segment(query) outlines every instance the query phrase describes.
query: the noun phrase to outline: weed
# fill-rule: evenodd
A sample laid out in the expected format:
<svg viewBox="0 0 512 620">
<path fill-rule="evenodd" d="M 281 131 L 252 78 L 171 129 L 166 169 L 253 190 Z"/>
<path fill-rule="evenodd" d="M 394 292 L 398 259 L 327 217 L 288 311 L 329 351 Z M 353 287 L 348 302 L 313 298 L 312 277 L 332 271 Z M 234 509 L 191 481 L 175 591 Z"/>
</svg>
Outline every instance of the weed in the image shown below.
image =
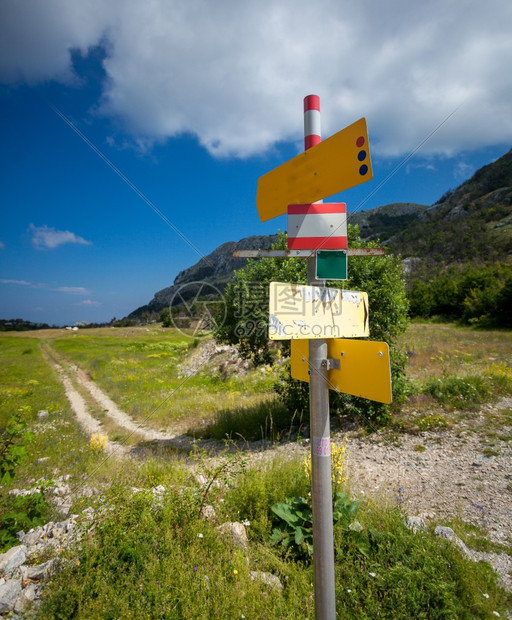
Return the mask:
<svg viewBox="0 0 512 620">
<path fill-rule="evenodd" d="M 42 492 L 37 492 L 24 496 L 7 496 L 2 499 L 0 522 L 0 553 L 7 550 L 18 543 L 17 533 L 21 530 L 26 531 L 41 525 L 47 522 L 50 515 L 50 509 Z"/>
<path fill-rule="evenodd" d="M 418 445 L 414 446 L 414 450 L 421 453 L 425 452 L 426 448 L 425 446 L 421 444 L 416 444 Z"/>
<path fill-rule="evenodd" d="M 420 431 L 427 431 L 442 430 L 446 429 L 448 425 L 446 419 L 442 416 L 427 416 L 420 418 L 417 422 L 418 427 Z"/>
<path fill-rule="evenodd" d="M 101 434 L 95 434 L 91 436 L 89 444 L 92 451 L 97 452 L 102 452 L 105 448 L 107 444 L 108 440 L 108 436 Z"/>
<path fill-rule="evenodd" d="M 500 451 L 492 448 L 491 447 L 487 447 L 482 450 L 483 455 L 489 458 L 492 457 L 498 456 L 500 455 Z"/>
<path fill-rule="evenodd" d="M 27 450 L 24 444 L 32 440 L 33 434 L 26 429 L 27 424 L 20 412 L 12 415 L 3 429 L 1 429 L 0 442 L 0 485 L 4 484 L 9 485 L 15 476 L 15 470 L 20 463 L 27 458 L 28 454 Z"/>
<path fill-rule="evenodd" d="M 424 393 L 431 395 L 442 405 L 450 408 L 467 409 L 474 409 L 491 398 L 492 392 L 489 381 L 478 375 L 469 375 L 462 377 L 450 375 L 445 377 L 432 379 L 426 382 L 424 386 Z"/>
<path fill-rule="evenodd" d="M 274 529 L 269 540 L 271 545 L 282 545 L 286 551 L 291 553 L 294 558 L 308 563 L 313 555 L 313 538 L 312 505 L 311 498 L 294 497 L 286 499 L 284 503 L 275 504 L 270 508 L 279 520 L 279 526 Z M 345 493 L 337 492 L 333 499 L 333 526 L 343 531 L 347 537 L 353 540 L 360 552 L 366 555 L 367 541 L 358 529 L 351 529 L 359 508 L 359 501 L 350 501 Z"/>
<path fill-rule="evenodd" d="M 44 518 L 50 514 L 43 493 L 39 492 L 25 496 L 12 496 L 6 495 L 1 498 L 0 525 L 0 553 L 17 543 L 17 532 L 44 524 Z M 21 413 L 12 415 L 0 436 L 0 483 L 3 489 L 9 487 L 16 474 L 16 468 L 29 456 L 24 444 L 32 440 L 33 436 L 26 428 L 27 424 Z"/>
<path fill-rule="evenodd" d="M 209 466 L 206 458 L 207 454 L 205 450 L 201 449 L 199 443 L 194 443 L 191 459 L 199 464 L 203 470 L 201 474 L 203 488 L 199 508 L 199 515 L 201 514 L 205 505 L 213 485 L 221 484 L 226 485 L 232 483 L 237 476 L 246 469 L 247 459 L 239 450 L 230 451 L 234 444 L 227 438 L 225 442 L 225 447 L 220 459 L 220 463 L 216 462 L 213 466 Z"/>
</svg>

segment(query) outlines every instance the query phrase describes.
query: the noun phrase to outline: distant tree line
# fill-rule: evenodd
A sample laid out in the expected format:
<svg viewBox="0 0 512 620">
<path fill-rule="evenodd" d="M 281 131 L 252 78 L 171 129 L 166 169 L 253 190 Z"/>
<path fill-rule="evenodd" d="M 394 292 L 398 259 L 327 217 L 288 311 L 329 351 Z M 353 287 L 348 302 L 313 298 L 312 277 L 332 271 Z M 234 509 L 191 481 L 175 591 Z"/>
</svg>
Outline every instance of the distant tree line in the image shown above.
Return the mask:
<svg viewBox="0 0 512 620">
<path fill-rule="evenodd" d="M 430 278 L 426 273 L 410 282 L 408 294 L 411 316 L 426 318 L 438 317 L 452 321 L 456 321 L 481 327 L 512 327 L 512 264 L 497 262 L 490 265 L 452 265 L 441 270 Z"/>
<path fill-rule="evenodd" d="M 51 329 L 56 327 L 45 323 L 36 323 L 18 318 L 16 319 L 0 319 L 0 331 L 26 331 L 42 329 Z"/>
</svg>

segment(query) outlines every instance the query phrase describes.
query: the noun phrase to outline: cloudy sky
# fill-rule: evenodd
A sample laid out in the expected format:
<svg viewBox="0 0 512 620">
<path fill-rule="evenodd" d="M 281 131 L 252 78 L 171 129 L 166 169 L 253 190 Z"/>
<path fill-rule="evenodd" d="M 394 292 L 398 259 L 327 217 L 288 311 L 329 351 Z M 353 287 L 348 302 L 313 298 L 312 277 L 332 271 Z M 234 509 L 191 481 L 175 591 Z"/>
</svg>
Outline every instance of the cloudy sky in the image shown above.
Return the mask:
<svg viewBox="0 0 512 620">
<path fill-rule="evenodd" d="M 0 317 L 64 323 L 82 320 L 101 321 L 123 316 L 151 299 L 155 291 L 170 285 L 178 273 L 225 241 L 287 228 L 284 215 L 261 224 L 255 206 L 257 178 L 303 150 L 303 98 L 312 92 L 321 97 L 323 137 L 328 137 L 363 116 L 367 118 L 374 175 L 373 180 L 329 199 L 346 201 L 349 212 L 400 201 L 430 204 L 512 147 L 512 3 L 508 0 L 387 0 L 245 0 L 79 0 L 0 0 Z"/>
</svg>

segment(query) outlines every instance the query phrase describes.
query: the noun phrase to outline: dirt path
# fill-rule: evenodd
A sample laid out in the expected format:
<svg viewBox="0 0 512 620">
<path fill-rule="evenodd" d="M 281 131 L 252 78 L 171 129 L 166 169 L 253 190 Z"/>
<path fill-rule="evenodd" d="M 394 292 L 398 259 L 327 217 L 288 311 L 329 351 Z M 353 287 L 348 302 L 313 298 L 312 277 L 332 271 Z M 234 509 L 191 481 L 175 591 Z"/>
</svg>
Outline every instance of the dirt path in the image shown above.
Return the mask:
<svg viewBox="0 0 512 620">
<path fill-rule="evenodd" d="M 79 423 L 88 435 L 105 434 L 102 424 L 89 413 L 87 404 L 82 396 L 72 383 L 74 382 L 86 390 L 101 410 L 107 417 L 124 431 L 137 436 L 141 441 L 160 441 L 176 449 L 185 449 L 192 438 L 181 435 L 176 435 L 148 429 L 141 424 L 136 422 L 127 414 L 120 409 L 94 382 L 89 379 L 84 371 L 72 363 L 65 364 L 53 349 L 46 345 L 42 350 L 48 361 L 56 370 L 64 386 L 67 397 Z M 124 456 L 128 451 L 127 447 L 118 442 L 107 440 L 106 450 L 109 455 Z"/>
<path fill-rule="evenodd" d="M 64 369 L 46 349 L 42 349 L 43 353 L 50 364 L 55 368 L 64 387 L 66 395 L 79 424 L 88 435 L 104 434 L 102 424 L 88 413 L 88 407 L 83 397 L 74 387 L 70 378 Z M 126 453 L 126 448 L 120 444 L 107 439 L 105 449 L 108 455 L 123 457 Z"/>
<path fill-rule="evenodd" d="M 509 440 L 499 440 L 494 454 L 485 453 L 479 429 L 485 428 L 486 416 L 495 409 L 512 410 L 512 398 L 505 398 L 494 405 L 482 408 L 476 419 L 460 424 L 454 429 L 438 432 L 429 431 L 413 435 L 404 433 L 394 437 L 384 430 L 368 436 L 358 436 L 357 432 L 349 432 L 347 468 L 351 495 L 362 498 L 373 498 L 398 505 L 408 514 L 437 523 L 456 517 L 484 528 L 486 536 L 495 543 L 509 545 L 512 531 L 512 449 Z M 78 421 L 88 434 L 102 433 L 102 424 L 89 413 L 85 400 L 73 385 L 73 381 L 87 391 L 101 409 L 117 426 L 144 441 L 157 441 L 181 450 L 189 450 L 191 438 L 183 435 L 175 435 L 145 428 L 124 412 L 77 366 L 57 361 L 52 348 L 44 352 L 57 371 Z M 277 454 L 285 454 L 288 459 L 297 456 L 304 458 L 310 451 L 309 440 L 275 445 L 253 442 L 241 448 L 248 450 L 251 465 L 257 467 Z M 512 591 L 512 557 L 506 553 L 474 552 L 474 558 L 491 562 L 499 574 L 505 587 Z M 127 454 L 127 448 L 119 443 L 108 441 L 107 450 L 110 455 L 121 456 Z M 223 442 L 203 442 L 214 453 L 223 446 Z M 333 434 L 333 442 L 343 442 L 344 433 Z M 503 426 L 503 437 L 512 430 Z"/>
</svg>

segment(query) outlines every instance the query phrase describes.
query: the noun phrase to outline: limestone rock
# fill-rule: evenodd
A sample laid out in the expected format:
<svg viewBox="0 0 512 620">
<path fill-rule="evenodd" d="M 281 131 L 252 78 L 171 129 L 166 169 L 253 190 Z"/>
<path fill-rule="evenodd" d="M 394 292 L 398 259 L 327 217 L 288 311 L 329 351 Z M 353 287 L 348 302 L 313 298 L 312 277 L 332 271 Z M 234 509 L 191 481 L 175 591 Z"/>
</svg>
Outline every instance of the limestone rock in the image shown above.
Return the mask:
<svg viewBox="0 0 512 620">
<path fill-rule="evenodd" d="M 245 526 L 239 522 L 226 522 L 216 528 L 222 537 L 229 539 L 237 546 L 247 551 L 249 543 Z"/>
<path fill-rule="evenodd" d="M 283 590 L 283 586 L 279 578 L 271 573 L 259 571 L 251 571 L 250 576 L 253 581 L 258 581 L 268 586 L 272 589 Z"/>
<path fill-rule="evenodd" d="M 21 584 L 19 579 L 7 579 L 0 587 L 0 614 L 13 610 L 17 599 L 21 591 Z"/>
<path fill-rule="evenodd" d="M 0 555 L 0 573 L 7 573 L 15 569 L 20 566 L 25 562 L 27 549 L 26 545 L 17 545 L 19 546 L 13 547 L 6 552 Z"/>
<path fill-rule="evenodd" d="M 421 530 L 426 530 L 426 524 L 424 519 L 418 516 L 408 516 L 404 523 L 407 528 L 413 530 L 414 534 L 415 533 Z"/>
<path fill-rule="evenodd" d="M 465 544 L 454 532 L 451 528 L 444 526 L 437 526 L 435 530 L 435 536 L 446 538 L 456 546 L 470 559 L 474 560 L 474 556 L 470 550 Z"/>
</svg>

